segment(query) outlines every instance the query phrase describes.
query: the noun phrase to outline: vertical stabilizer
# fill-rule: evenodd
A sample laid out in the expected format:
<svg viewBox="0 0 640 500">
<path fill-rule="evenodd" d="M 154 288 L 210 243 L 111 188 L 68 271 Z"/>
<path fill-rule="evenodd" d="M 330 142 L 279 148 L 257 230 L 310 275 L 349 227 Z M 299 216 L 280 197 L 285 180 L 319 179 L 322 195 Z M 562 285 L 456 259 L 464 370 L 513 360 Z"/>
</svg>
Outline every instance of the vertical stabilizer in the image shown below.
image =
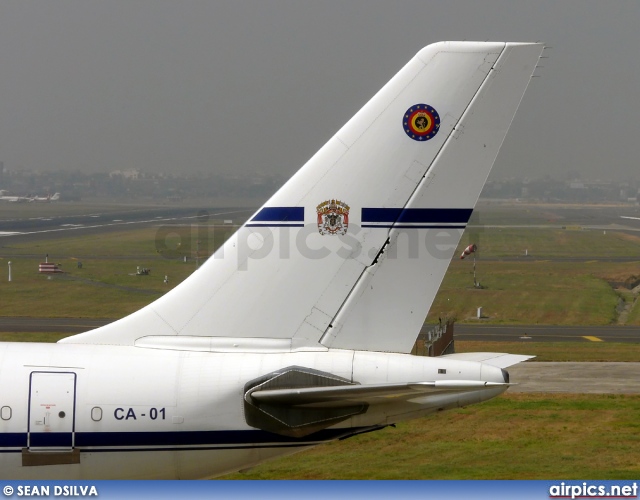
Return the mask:
<svg viewBox="0 0 640 500">
<path fill-rule="evenodd" d="M 130 345 L 144 337 L 209 338 L 212 346 L 222 338 L 279 339 L 292 347 L 321 344 L 328 348 L 408 352 L 415 340 L 488 175 L 542 51 L 542 45 L 489 42 L 443 42 L 425 47 L 386 85 L 241 228 L 199 270 L 172 291 L 136 313 L 110 325 L 62 341 Z"/>
</svg>

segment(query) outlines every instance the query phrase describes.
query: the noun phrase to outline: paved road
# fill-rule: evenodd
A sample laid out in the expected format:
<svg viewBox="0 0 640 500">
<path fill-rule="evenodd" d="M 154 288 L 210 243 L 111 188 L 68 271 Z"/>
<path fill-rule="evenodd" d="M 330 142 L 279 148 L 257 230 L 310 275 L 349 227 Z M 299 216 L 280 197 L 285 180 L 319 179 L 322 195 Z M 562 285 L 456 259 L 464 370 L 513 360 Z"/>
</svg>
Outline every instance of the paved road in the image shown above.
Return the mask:
<svg viewBox="0 0 640 500">
<path fill-rule="evenodd" d="M 583 228 L 608 230 L 613 229 L 628 231 L 632 233 L 640 231 L 640 207 L 631 205 L 614 205 L 610 206 L 598 205 L 575 205 L 549 204 L 541 203 L 537 204 L 498 202 L 480 199 L 470 223 L 472 225 L 494 226 L 512 225 L 512 227 L 559 227 L 578 226 Z"/>
<path fill-rule="evenodd" d="M 543 325 L 521 326 L 473 324 L 456 324 L 454 328 L 454 340 L 496 341 L 520 341 L 543 342 L 592 341 L 640 343 L 640 326 L 549 326 Z"/>
<path fill-rule="evenodd" d="M 78 214 L 74 215 L 46 216 L 27 218 L 14 218 L 0 219 L 0 241 L 2 245 L 37 241 L 55 237 L 70 236 L 80 234 L 96 234 L 133 227 L 156 225 L 166 225 L 204 221 L 210 218 L 223 218 L 243 220 L 250 214 L 253 209 L 219 208 L 202 209 L 179 207 L 164 207 L 160 208 L 143 208 L 118 212 Z"/>
<path fill-rule="evenodd" d="M 528 361 L 509 368 L 510 381 L 519 384 L 509 388 L 509 392 L 577 393 L 588 394 L 640 394 L 640 363 L 595 362 L 591 363 L 567 362 L 536 362 Z"/>
<path fill-rule="evenodd" d="M 107 319 L 65 318 L 39 318 L 17 317 L 2 317 L 0 320 L 0 332 L 35 332 L 46 333 L 50 332 L 76 334 L 84 332 L 104 325 L 115 320 Z"/>
</svg>

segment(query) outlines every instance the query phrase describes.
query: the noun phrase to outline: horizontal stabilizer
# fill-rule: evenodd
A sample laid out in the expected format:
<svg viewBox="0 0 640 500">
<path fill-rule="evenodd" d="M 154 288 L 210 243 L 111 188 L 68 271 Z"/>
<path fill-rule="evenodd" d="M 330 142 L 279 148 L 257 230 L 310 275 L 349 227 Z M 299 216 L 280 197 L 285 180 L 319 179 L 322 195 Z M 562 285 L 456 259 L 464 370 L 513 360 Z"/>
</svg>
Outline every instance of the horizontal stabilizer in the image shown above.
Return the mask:
<svg viewBox="0 0 640 500">
<path fill-rule="evenodd" d="M 245 386 L 244 405 L 245 419 L 250 426 L 278 434 L 297 438 L 309 435 L 360 414 L 366 413 L 371 406 L 389 404 L 396 405 L 401 402 L 425 405 L 433 398 L 440 401 L 443 395 L 478 392 L 499 388 L 505 390 L 511 384 L 474 380 L 445 380 L 413 382 L 365 384 L 358 384 L 329 373 L 293 366 L 266 375 L 250 382 Z"/>
<path fill-rule="evenodd" d="M 336 386 L 332 387 L 312 387 L 306 388 L 265 390 L 252 392 L 250 397 L 260 403 L 264 403 L 296 406 L 301 405 L 319 407 L 334 406 L 338 404 L 372 404 L 389 402 L 391 397 L 395 401 L 399 399 L 409 399 L 424 394 L 436 393 L 440 394 L 481 390 L 486 388 L 507 387 L 511 384 L 480 381 L 458 380 L 435 381 Z"/>
<path fill-rule="evenodd" d="M 477 352 L 470 353 L 459 353 L 441 356 L 442 358 L 455 359 L 465 361 L 473 361 L 480 362 L 500 368 L 505 368 L 526 361 L 536 357 L 529 355 L 520 355 L 501 353 Z"/>
<path fill-rule="evenodd" d="M 246 421 L 250 426 L 278 434 L 293 437 L 302 437 L 337 424 L 351 417 L 367 412 L 371 406 L 402 403 L 424 405 L 431 401 L 441 401 L 443 395 L 479 392 L 495 389 L 506 390 L 510 384 L 480 380 L 444 380 L 412 382 L 361 384 L 328 373 L 297 366 L 290 366 L 265 375 L 246 383 L 244 397 L 244 412 Z"/>
</svg>

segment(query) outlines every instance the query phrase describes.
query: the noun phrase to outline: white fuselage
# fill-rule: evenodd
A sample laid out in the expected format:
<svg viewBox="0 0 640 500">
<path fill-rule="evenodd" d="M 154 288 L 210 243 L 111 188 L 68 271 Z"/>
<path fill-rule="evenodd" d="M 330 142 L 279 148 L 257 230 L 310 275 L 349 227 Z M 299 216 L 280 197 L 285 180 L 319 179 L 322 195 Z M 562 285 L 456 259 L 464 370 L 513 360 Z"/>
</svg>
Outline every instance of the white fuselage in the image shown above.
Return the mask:
<svg viewBox="0 0 640 500">
<path fill-rule="evenodd" d="M 475 362 L 419 357 L 407 355 L 334 350 L 274 353 L 260 352 L 225 353 L 170 350 L 115 346 L 1 343 L 0 351 L 0 479 L 186 479 L 205 478 L 248 467 L 279 455 L 289 454 L 319 443 L 439 410 L 475 403 L 493 397 L 507 389 L 503 386 L 472 393 L 447 395 L 423 405 L 419 399 L 373 405 L 364 413 L 304 438 L 285 437 L 247 426 L 243 412 L 244 387 L 247 382 L 275 370 L 294 365 L 323 371 L 360 383 L 381 383 L 414 380 L 478 380 L 504 382 L 500 368 Z M 55 455 L 73 451 L 79 454 L 79 463 L 55 464 Z M 23 454 L 45 458 L 46 465 L 25 465 Z"/>
</svg>

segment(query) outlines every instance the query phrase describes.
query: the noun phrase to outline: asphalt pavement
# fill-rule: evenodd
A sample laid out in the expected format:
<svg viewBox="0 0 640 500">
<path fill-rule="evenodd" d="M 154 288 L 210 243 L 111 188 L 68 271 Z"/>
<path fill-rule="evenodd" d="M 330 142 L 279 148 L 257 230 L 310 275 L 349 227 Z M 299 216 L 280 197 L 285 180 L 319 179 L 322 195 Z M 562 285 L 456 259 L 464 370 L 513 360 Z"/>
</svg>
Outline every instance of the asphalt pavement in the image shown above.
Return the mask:
<svg viewBox="0 0 640 500">
<path fill-rule="evenodd" d="M 575 393 L 584 394 L 640 394 L 640 363 L 617 362 L 542 362 L 528 361 L 508 368 L 511 383 L 517 384 L 507 389 L 511 392 Z"/>
<path fill-rule="evenodd" d="M 22 333 L 26 332 L 49 333 L 66 333 L 73 334 L 82 333 L 102 326 L 116 320 L 112 319 L 65 318 L 46 318 L 24 317 L 0 317 L 0 332 L 15 332 Z"/>
<path fill-rule="evenodd" d="M 542 325 L 502 325 L 480 324 L 454 324 L 454 340 L 494 341 L 517 341 L 540 342 L 582 342 L 586 341 L 597 342 L 601 341 L 610 342 L 635 343 L 640 342 L 640 326 L 619 326 L 615 325 L 599 326 L 564 326 Z"/>
<path fill-rule="evenodd" d="M 175 207 L 144 208 L 110 212 L 91 212 L 69 215 L 9 218 L 0 218 L 0 245 L 21 243 L 38 241 L 66 236 L 71 236 L 106 233 L 112 231 L 139 227 L 159 225 L 167 225 L 205 221 L 213 218 L 236 219 L 243 222 L 254 209 L 230 208 L 209 208 Z"/>
</svg>

